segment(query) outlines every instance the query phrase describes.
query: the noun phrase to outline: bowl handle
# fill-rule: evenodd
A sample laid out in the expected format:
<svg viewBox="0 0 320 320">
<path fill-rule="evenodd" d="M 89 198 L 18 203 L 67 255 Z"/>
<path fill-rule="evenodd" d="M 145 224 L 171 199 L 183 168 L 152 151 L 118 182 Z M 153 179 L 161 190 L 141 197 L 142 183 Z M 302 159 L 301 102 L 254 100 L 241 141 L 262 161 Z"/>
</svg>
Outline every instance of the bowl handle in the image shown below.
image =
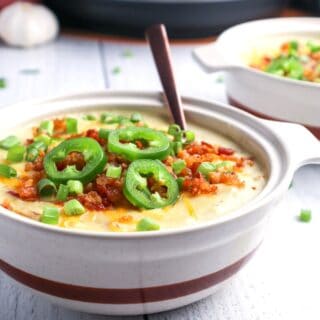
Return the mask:
<svg viewBox="0 0 320 320">
<path fill-rule="evenodd" d="M 196 61 L 203 67 L 206 72 L 211 73 L 209 72 L 224 71 L 233 70 L 240 67 L 234 64 L 229 64 L 224 57 L 219 48 L 218 43 L 213 43 L 196 48 L 193 52 L 193 56 Z"/>
<path fill-rule="evenodd" d="M 306 164 L 320 164 L 320 141 L 307 129 L 304 126 L 297 124 L 282 122 L 267 120 L 262 120 L 265 124 L 273 130 L 278 136 L 286 147 L 294 163 L 297 168 L 302 166 Z"/>
</svg>

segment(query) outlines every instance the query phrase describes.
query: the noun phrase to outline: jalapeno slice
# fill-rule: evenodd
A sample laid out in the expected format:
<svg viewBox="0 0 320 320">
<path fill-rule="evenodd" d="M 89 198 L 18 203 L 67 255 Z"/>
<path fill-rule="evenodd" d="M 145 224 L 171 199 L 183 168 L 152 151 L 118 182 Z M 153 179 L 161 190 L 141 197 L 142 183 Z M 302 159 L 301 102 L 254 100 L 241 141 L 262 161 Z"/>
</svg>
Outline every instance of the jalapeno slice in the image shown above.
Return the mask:
<svg viewBox="0 0 320 320">
<path fill-rule="evenodd" d="M 148 159 L 134 160 L 128 168 L 125 178 L 125 180 L 123 192 L 128 201 L 137 207 L 148 209 L 161 208 L 172 204 L 177 201 L 179 194 L 179 188 L 177 183 L 174 178 L 160 161 Z M 157 187 L 152 192 L 148 185 L 148 178 L 153 180 L 153 185 Z"/>
<path fill-rule="evenodd" d="M 128 128 L 118 129 L 110 132 L 108 139 L 108 151 L 114 153 L 121 155 L 128 160 L 133 161 L 139 159 L 157 159 L 161 160 L 165 158 L 169 155 L 170 151 L 170 142 L 167 136 L 163 133 L 149 128 L 137 127 L 126 127 Z M 141 150 L 136 144 L 138 140 L 142 146 Z"/>
<path fill-rule="evenodd" d="M 102 172 L 107 161 L 104 151 L 101 147 L 98 142 L 91 138 L 83 137 L 79 138 L 75 138 L 64 141 L 47 153 L 44 159 L 44 168 L 48 178 L 57 183 L 65 183 L 70 180 L 78 180 L 84 183 L 92 181 L 96 175 Z M 67 155 L 72 152 L 78 152 L 83 155 L 86 163 L 82 170 L 78 170 L 75 165 L 70 165 L 60 171 L 57 168 L 56 163 L 66 158 Z"/>
</svg>

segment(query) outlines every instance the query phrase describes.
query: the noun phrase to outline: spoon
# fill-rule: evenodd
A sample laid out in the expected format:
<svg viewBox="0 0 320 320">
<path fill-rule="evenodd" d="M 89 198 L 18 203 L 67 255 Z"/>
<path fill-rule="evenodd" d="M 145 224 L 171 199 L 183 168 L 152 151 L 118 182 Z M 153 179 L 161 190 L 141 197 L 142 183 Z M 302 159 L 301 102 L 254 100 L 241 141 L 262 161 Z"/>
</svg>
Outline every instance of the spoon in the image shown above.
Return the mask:
<svg viewBox="0 0 320 320">
<path fill-rule="evenodd" d="M 170 50 L 169 42 L 165 26 L 162 24 L 149 26 L 146 31 L 146 37 L 149 43 L 153 56 L 157 69 L 167 100 L 169 106 L 170 112 L 175 123 L 178 124 L 184 131 L 186 128 L 186 122 L 180 95 L 178 91 L 174 75 Z"/>
</svg>

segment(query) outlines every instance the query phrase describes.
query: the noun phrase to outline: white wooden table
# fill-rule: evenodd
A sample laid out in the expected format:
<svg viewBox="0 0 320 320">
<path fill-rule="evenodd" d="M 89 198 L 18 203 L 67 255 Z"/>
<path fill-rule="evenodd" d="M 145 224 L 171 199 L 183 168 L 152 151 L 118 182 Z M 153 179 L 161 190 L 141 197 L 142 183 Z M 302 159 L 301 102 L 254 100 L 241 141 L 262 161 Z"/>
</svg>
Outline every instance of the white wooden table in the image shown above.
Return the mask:
<svg viewBox="0 0 320 320">
<path fill-rule="evenodd" d="M 204 300 L 184 308 L 161 314 L 125 319 L 176 320 L 256 320 L 260 319 L 281 320 L 315 320 L 320 319 L 319 291 L 320 285 L 320 257 L 319 253 L 320 235 L 320 166 L 307 166 L 297 172 L 292 187 L 279 205 L 274 210 L 273 218 L 267 238 L 254 258 L 224 290 Z M 143 44 L 129 44 L 83 40 L 65 36 L 54 43 L 35 49 L 25 50 L 0 47 L 0 78 L 5 78 L 7 86 L 0 90 L 0 106 L 31 99 L 81 91 L 111 89 L 140 89 L 147 90 L 160 89 L 160 85 L 149 49 Z M 23 289 L 0 271 L 0 320 L 72 320 L 81 319 L 86 320 L 113 319 L 110 317 L 82 314 L 55 306 Z M 226 102 L 224 85 L 220 74 L 206 75 L 191 58 L 192 45 L 174 45 L 173 49 L 174 63 L 179 85 L 183 94 Z M 308 224 L 299 223 L 296 218 L 301 208 L 311 208 L 313 212 L 313 221 Z"/>
</svg>

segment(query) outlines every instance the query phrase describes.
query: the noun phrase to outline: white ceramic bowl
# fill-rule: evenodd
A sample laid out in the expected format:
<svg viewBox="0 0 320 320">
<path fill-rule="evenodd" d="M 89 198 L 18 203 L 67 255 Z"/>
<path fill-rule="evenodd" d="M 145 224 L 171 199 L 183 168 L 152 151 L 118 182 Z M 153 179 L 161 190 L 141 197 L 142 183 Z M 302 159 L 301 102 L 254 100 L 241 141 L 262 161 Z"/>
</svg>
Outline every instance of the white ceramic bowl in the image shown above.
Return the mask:
<svg viewBox="0 0 320 320">
<path fill-rule="evenodd" d="M 298 37 L 319 37 L 320 25 L 320 18 L 278 18 L 274 19 L 259 20 L 238 25 L 227 30 L 219 37 L 215 43 L 203 46 L 195 50 L 195 58 L 210 72 L 222 70 L 226 72 L 226 88 L 229 100 L 231 104 L 257 115 L 269 119 L 282 120 L 304 124 L 320 139 L 320 84 L 290 79 L 276 76 L 248 67 L 247 62 L 248 54 L 258 46 L 263 46 L 263 42 L 270 44 L 271 40 L 281 45 L 279 41 L 292 40 Z"/>
<path fill-rule="evenodd" d="M 320 144 L 303 126 L 260 120 L 239 110 L 215 103 L 188 98 L 183 98 L 187 119 L 221 132 L 249 150 L 266 168 L 268 183 L 260 195 L 246 206 L 214 221 L 198 226 L 169 231 L 132 233 L 100 233 L 69 230 L 42 224 L 2 208 L 0 216 L 0 268 L 6 273 L 20 283 L 45 296 L 55 303 L 87 312 L 120 315 L 151 313 L 173 309 L 190 303 L 209 295 L 219 288 L 238 271 L 253 254 L 263 239 L 265 226 L 275 203 L 287 190 L 295 170 L 300 166 L 307 163 L 320 163 Z M 124 106 L 133 110 L 137 107 L 152 108 L 155 113 L 164 113 L 162 94 L 157 93 L 107 92 L 64 97 L 40 102 L 24 103 L 0 110 L 0 131 L 5 132 L 32 119 L 37 119 L 62 112 L 76 110 L 104 109 Z M 21 112 L 22 108 L 29 113 Z"/>
</svg>

